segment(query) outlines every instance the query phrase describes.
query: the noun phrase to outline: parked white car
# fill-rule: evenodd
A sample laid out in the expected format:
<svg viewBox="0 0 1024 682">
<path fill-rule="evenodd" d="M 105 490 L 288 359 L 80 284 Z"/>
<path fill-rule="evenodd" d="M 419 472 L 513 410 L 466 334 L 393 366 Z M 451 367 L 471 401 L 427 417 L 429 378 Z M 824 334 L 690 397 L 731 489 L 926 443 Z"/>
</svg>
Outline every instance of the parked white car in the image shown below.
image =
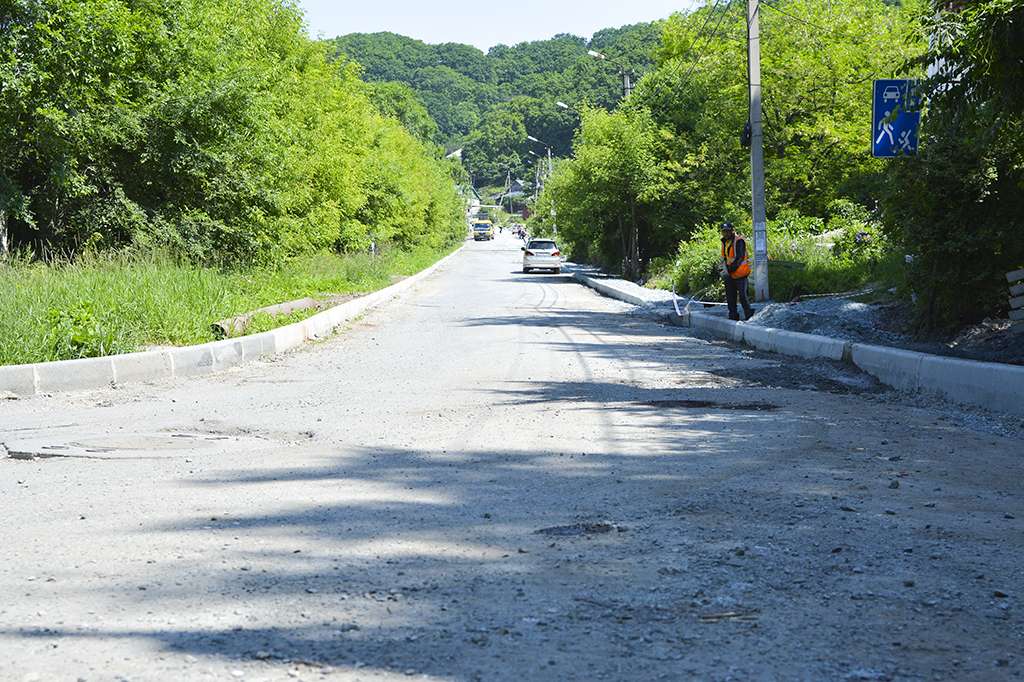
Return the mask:
<svg viewBox="0 0 1024 682">
<path fill-rule="evenodd" d="M 529 241 L 523 249 L 523 272 L 528 273 L 537 269 L 550 270 L 556 273 L 560 272 L 562 261 L 560 251 L 553 240 L 535 239 Z"/>
</svg>

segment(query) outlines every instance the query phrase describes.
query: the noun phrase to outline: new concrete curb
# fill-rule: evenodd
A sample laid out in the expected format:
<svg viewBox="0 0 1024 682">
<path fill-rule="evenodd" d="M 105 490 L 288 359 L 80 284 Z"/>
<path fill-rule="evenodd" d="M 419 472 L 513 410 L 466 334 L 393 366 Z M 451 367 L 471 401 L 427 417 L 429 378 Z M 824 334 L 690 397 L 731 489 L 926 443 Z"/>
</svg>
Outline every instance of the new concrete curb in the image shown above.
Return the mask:
<svg viewBox="0 0 1024 682">
<path fill-rule="evenodd" d="M 702 330 L 724 339 L 744 344 L 766 351 L 804 358 L 821 358 L 850 363 L 887 385 L 900 390 L 930 393 L 959 403 L 978 406 L 996 411 L 1024 415 L 1024 367 L 946 357 L 894 348 L 858 343 L 835 338 L 738 323 L 721 317 L 700 312 L 685 312 L 681 317 L 672 312 L 669 320 L 674 325 Z M 596 279 L 581 273 L 575 273 L 574 279 L 604 295 L 638 305 L 660 302 L 661 298 L 644 300 L 642 294 L 632 289 L 642 289 L 631 283 L 629 287 L 619 286 L 618 281 Z"/>
<path fill-rule="evenodd" d="M 288 351 L 309 341 L 329 336 L 336 328 L 366 312 L 391 300 L 431 275 L 461 251 L 461 248 L 422 271 L 386 288 L 344 303 L 312 316 L 304 321 L 259 334 L 193 346 L 104 357 L 24 365 L 0 366 L 0 392 L 23 396 L 70 391 L 91 390 L 132 383 L 210 374 L 259 358 Z"/>
</svg>

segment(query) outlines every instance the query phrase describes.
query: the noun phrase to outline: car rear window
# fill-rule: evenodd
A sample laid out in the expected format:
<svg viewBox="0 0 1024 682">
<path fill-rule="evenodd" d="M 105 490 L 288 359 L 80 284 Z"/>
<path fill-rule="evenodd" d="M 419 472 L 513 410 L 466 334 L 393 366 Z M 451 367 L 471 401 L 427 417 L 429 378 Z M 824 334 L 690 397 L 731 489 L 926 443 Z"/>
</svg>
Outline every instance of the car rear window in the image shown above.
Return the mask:
<svg viewBox="0 0 1024 682">
<path fill-rule="evenodd" d="M 552 241 L 533 241 L 529 243 L 527 248 L 533 250 L 555 250 L 557 245 Z"/>
</svg>

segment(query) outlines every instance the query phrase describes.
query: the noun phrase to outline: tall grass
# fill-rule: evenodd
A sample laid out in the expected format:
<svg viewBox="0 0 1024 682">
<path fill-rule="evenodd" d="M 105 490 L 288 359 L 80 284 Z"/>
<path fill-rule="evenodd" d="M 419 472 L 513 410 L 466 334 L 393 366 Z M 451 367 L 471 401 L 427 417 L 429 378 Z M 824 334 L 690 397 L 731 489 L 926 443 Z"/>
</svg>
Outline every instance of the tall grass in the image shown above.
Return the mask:
<svg viewBox="0 0 1024 682">
<path fill-rule="evenodd" d="M 840 227 L 828 241 L 820 234 L 824 228 L 821 220 L 792 214 L 787 214 L 769 226 L 769 276 L 772 298 L 776 301 L 789 301 L 803 295 L 849 292 L 871 283 L 899 284 L 902 273 L 897 257 L 876 224 L 870 221 L 833 219 L 832 224 Z M 655 263 L 648 287 L 675 288 L 677 292 L 709 300 L 724 300 L 724 288 L 718 270 L 721 254 L 720 235 L 716 225 L 704 225 L 688 240 L 681 243 L 674 260 L 663 259 Z M 748 237 L 748 248 L 753 248 L 753 239 Z"/>
<path fill-rule="evenodd" d="M 272 267 L 221 270 L 184 263 L 162 254 L 130 254 L 85 256 L 73 262 L 45 264 L 17 258 L 0 265 L 0 365 L 38 362 L 132 352 L 154 346 L 183 345 L 213 341 L 212 322 L 269 305 L 308 296 L 316 298 L 339 294 L 370 292 L 390 285 L 396 276 L 411 275 L 436 261 L 444 253 L 427 248 L 408 252 L 394 250 L 377 256 L 323 253 L 292 259 Z"/>
</svg>

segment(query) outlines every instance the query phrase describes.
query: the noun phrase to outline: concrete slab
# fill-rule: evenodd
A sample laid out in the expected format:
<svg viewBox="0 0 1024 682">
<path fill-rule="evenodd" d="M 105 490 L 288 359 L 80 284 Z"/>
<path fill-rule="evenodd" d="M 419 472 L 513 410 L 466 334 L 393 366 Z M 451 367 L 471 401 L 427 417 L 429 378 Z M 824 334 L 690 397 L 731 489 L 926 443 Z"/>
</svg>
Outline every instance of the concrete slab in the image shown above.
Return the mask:
<svg viewBox="0 0 1024 682">
<path fill-rule="evenodd" d="M 111 359 L 114 369 L 115 383 L 119 385 L 141 381 L 151 381 L 163 378 L 169 378 L 173 376 L 173 370 L 171 358 L 166 351 L 154 351 L 114 356 Z"/>
<path fill-rule="evenodd" d="M 0 392 L 8 392 L 21 397 L 27 397 L 35 394 L 35 365 L 19 365 L 17 366 L 6 366 L 0 367 Z"/>
<path fill-rule="evenodd" d="M 752 325 L 743 325 L 741 330 L 742 340 L 745 344 L 764 351 L 771 351 L 773 347 L 772 342 L 772 336 L 776 330 L 769 328 Z"/>
<path fill-rule="evenodd" d="M 921 361 L 919 372 L 919 386 L 921 390 L 938 393 L 953 401 L 974 404 L 996 411 L 1024 415 L 1024 367 L 927 355 Z"/>
<path fill-rule="evenodd" d="M 172 361 L 174 377 L 186 377 L 212 373 L 214 365 L 214 359 L 212 349 L 207 345 L 176 348 L 165 351 Z"/>
<path fill-rule="evenodd" d="M 272 332 L 264 332 L 262 333 L 238 338 L 237 340 L 241 346 L 244 360 L 247 361 L 275 353 L 275 339 Z"/>
<path fill-rule="evenodd" d="M 93 358 L 38 364 L 34 366 L 37 379 L 36 387 L 38 393 L 49 393 L 65 391 L 87 390 L 107 387 L 114 383 L 115 377 L 112 360 L 108 357 L 103 358 Z"/>
<path fill-rule="evenodd" d="M 853 343 L 850 350 L 850 359 L 859 368 L 888 385 L 901 390 L 919 390 L 920 365 L 926 356 L 921 353 L 866 344 Z"/>
<path fill-rule="evenodd" d="M 738 323 L 729 319 L 703 313 L 691 313 L 690 317 L 691 327 L 698 329 L 705 329 L 727 340 L 740 342 L 743 338 L 743 327 Z"/>
<path fill-rule="evenodd" d="M 852 344 L 841 339 L 784 330 L 775 330 L 771 336 L 770 347 L 772 351 L 788 355 L 811 359 L 816 358 L 824 358 L 836 361 L 842 361 L 847 356 L 849 348 Z"/>
<path fill-rule="evenodd" d="M 241 364 L 244 360 L 243 345 L 236 339 L 207 344 L 213 356 L 213 371 L 220 371 Z"/>
</svg>

